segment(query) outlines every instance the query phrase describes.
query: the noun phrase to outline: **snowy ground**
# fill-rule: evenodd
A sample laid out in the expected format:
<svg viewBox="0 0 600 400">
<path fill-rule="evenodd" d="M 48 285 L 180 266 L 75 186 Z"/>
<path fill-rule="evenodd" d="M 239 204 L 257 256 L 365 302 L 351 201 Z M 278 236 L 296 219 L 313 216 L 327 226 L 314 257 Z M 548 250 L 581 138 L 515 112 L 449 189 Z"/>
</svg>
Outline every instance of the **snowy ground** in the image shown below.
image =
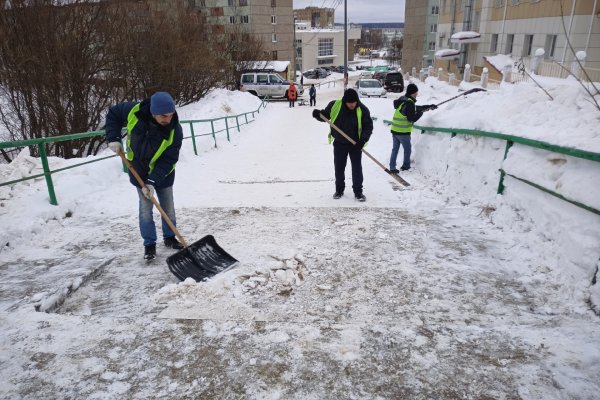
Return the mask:
<svg viewBox="0 0 600 400">
<path fill-rule="evenodd" d="M 137 228 L 137 197 L 115 158 L 54 175 L 59 206 L 49 206 L 44 181 L 18 185 L 2 193 L 0 249 L 0 399 L 117 398 L 295 399 L 597 399 L 600 392 L 600 320 L 590 308 L 599 291 L 590 282 L 600 254 L 600 217 L 509 179 L 505 196 L 496 196 L 498 169 L 505 148 L 501 142 L 415 134 L 415 169 L 403 175 L 412 185 L 404 190 L 364 156 L 366 203 L 357 203 L 351 195 L 349 178 L 345 197 L 337 201 L 330 198 L 334 191 L 332 151 L 326 140 L 327 127 L 312 119 L 310 107 L 287 108 L 287 102 L 272 103 L 228 142 L 220 135 L 217 148 L 203 138 L 200 156 L 194 156 L 189 141 L 184 144 L 174 189 L 179 229 L 190 242 L 209 234 L 241 262 L 236 268 L 203 283 L 177 282 L 165 265 L 170 251 L 159 245 L 157 261 L 148 267 L 141 261 L 142 247 Z M 572 85 L 554 88 L 569 98 L 542 105 L 544 94 L 518 86 L 449 103 L 424 117 L 421 125 L 456 126 L 519 134 L 599 152 L 597 120 Z M 540 179 L 598 208 L 598 187 L 589 186 L 600 173 L 599 166 L 571 159 L 543 164 L 553 157 L 518 148 L 502 167 L 531 174 L 538 170 Z M 257 109 L 258 102 L 251 95 L 216 91 L 204 101 L 179 110 L 182 119 L 205 118 Z M 391 141 L 384 121 L 393 114 L 390 98 L 364 100 L 377 120 L 368 151 L 387 165 Z M 429 79 L 421 85 L 421 104 L 437 102 L 457 94 L 456 89 Z M 572 121 L 556 112 L 566 107 L 584 109 L 570 135 L 542 135 L 559 120 L 567 127 Z M 19 162 L 0 171 L 3 177 L 29 171 L 35 162 L 24 155 Z M 341 95 L 340 87 L 318 92 L 318 107 Z M 535 121 L 527 123 L 527 105 L 535 110 Z M 512 120 L 501 113 L 512 103 Z M 65 165 L 66 161 L 52 160 L 53 165 Z"/>
</svg>

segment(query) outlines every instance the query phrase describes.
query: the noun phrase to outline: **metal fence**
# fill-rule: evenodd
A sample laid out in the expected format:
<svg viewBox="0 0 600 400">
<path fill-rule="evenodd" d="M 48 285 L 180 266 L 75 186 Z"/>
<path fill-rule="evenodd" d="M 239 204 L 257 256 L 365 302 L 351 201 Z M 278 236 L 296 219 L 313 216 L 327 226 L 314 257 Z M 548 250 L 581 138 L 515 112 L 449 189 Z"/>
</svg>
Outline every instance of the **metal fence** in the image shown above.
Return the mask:
<svg viewBox="0 0 600 400">
<path fill-rule="evenodd" d="M 531 147 L 549 151 L 595 162 L 600 163 L 600 153 L 596 153 L 583 150 L 555 145 L 546 142 L 493 132 L 465 129 L 430 127 L 415 125 L 414 128 L 420 130 L 424 134 L 444 133 L 449 134 L 453 137 L 457 135 L 466 135 L 484 137 L 502 140 L 506 142 L 503 160 L 507 158 L 510 149 L 515 143 Z M 600 210 L 584 204 L 574 199 L 568 198 L 552 190 L 530 181 L 507 173 L 501 167 L 498 172 L 500 172 L 497 193 L 502 194 L 504 190 L 504 179 L 507 175 L 560 199 L 600 216 Z M 389 120 L 384 120 L 384 123 L 391 124 Z"/>
<path fill-rule="evenodd" d="M 88 138 L 105 135 L 105 131 L 101 130 L 53 137 L 7 142 L 0 142 L 0 149 L 19 149 L 31 146 L 37 146 L 38 148 L 43 171 L 42 173 L 30 175 L 25 177 L 4 182 L 0 182 L 0 187 L 10 185 L 29 180 L 41 177 L 45 177 L 51 205 L 58 205 L 52 179 L 52 174 L 80 166 L 96 162 L 115 157 L 117 155 L 112 155 L 96 159 L 75 164 L 67 167 L 51 170 L 48 161 L 48 157 L 46 151 L 46 146 L 51 143 L 67 141 Z M 264 99 L 255 111 L 246 112 L 241 114 L 210 119 L 179 121 L 183 128 L 189 127 L 190 136 L 184 136 L 184 139 L 192 139 L 193 150 L 195 155 L 198 155 L 197 144 L 197 138 L 204 136 L 212 136 L 214 142 L 214 146 L 217 147 L 217 134 L 225 131 L 227 141 L 230 141 L 230 131 L 235 128 L 240 133 L 240 126 L 253 122 L 255 115 L 267 106 L 268 102 Z M 196 130 L 200 127 L 206 127 L 206 129 Z"/>
</svg>

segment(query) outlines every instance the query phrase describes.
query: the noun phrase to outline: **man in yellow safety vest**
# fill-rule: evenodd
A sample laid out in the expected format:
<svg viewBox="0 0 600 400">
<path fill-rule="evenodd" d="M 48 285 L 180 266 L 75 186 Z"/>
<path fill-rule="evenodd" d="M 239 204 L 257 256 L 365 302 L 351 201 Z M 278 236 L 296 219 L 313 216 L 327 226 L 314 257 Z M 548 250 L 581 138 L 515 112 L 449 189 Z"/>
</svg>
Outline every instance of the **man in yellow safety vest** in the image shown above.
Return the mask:
<svg viewBox="0 0 600 400">
<path fill-rule="evenodd" d="M 118 154 L 124 151 L 121 142 L 121 129 L 127 127 L 127 151 L 126 156 L 145 184 L 142 189 L 130 171 L 130 181 L 137 189 L 139 200 L 139 226 L 144 246 L 144 260 L 149 261 L 155 258 L 157 236 L 153 216 L 153 204 L 151 200 L 155 193 L 161 206 L 174 225 L 176 222 L 172 188 L 175 176 L 175 165 L 178 160 L 183 137 L 183 133 L 175 108 L 175 102 L 168 92 L 156 92 L 151 98 L 138 102 L 127 102 L 118 104 L 110 108 L 106 117 L 106 138 L 110 149 Z M 183 245 L 177 241 L 175 234 L 163 219 L 162 230 L 165 247 L 176 249 L 183 249 Z"/>
<path fill-rule="evenodd" d="M 416 98 L 418 94 L 418 89 L 416 85 L 412 83 L 407 86 L 405 95 L 393 101 L 395 111 L 391 126 L 391 131 L 393 139 L 393 146 L 389 164 L 391 173 L 399 173 L 399 170 L 395 168 L 400 145 L 402 145 L 404 152 L 404 156 L 401 170 L 405 171 L 411 168 L 410 160 L 411 152 L 411 134 L 414 123 L 419 120 L 425 111 L 434 110 L 438 107 L 434 105 L 416 106 Z"/>
<path fill-rule="evenodd" d="M 359 101 L 358 93 L 353 89 L 347 89 L 344 93 L 342 99 L 331 101 L 324 110 L 313 109 L 313 117 L 319 121 L 324 122 L 320 116 L 322 114 L 347 135 L 357 143 L 352 144 L 334 129 L 330 129 L 329 142 L 333 142 L 335 177 L 335 192 L 332 198 L 337 199 L 342 197 L 345 187 L 345 170 L 348 158 L 350 158 L 352 169 L 352 186 L 355 197 L 358 201 L 365 202 L 366 198 L 363 193 L 363 177 L 361 161 L 362 157 L 362 149 L 368 141 L 372 133 L 373 125 L 369 109 Z"/>
</svg>

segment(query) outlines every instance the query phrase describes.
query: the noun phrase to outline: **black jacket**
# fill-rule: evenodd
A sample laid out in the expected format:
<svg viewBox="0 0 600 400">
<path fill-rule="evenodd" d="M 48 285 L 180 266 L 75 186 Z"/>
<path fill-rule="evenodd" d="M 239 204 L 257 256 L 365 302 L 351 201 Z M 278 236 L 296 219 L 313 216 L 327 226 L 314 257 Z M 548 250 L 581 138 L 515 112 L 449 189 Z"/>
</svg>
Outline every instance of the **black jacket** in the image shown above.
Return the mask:
<svg viewBox="0 0 600 400">
<path fill-rule="evenodd" d="M 155 121 L 150 112 L 150 100 L 146 99 L 140 103 L 140 107 L 136 114 L 138 121 L 132 130 L 131 141 L 131 148 L 134 154 L 134 158 L 131 162 L 132 166 L 144 181 L 150 181 L 157 188 L 164 188 L 172 186 L 174 182 L 175 172 L 173 168 L 178 159 L 183 137 L 183 132 L 176 112 L 168 126 L 162 126 Z M 121 141 L 121 129 L 126 125 L 129 112 L 139 103 L 132 102 L 118 104 L 110 108 L 106 117 L 106 137 L 108 142 Z M 150 161 L 159 148 L 163 141 L 169 138 L 170 132 L 173 128 L 175 132 L 172 144 L 165 150 L 157 160 L 151 173 L 149 171 Z M 130 180 L 133 185 L 140 186 L 130 172 Z"/>
<path fill-rule="evenodd" d="M 360 107 L 362 111 L 362 131 L 361 138 L 366 142 L 369 140 L 373 130 L 373 122 L 368 108 L 358 100 L 357 106 L 354 110 L 350 110 L 347 108 L 345 103 L 343 103 L 339 114 L 334 124 L 339 128 L 347 135 L 355 141 L 359 141 L 358 132 L 357 108 Z M 337 143 L 351 144 L 338 132 L 332 128 L 331 131 L 333 137 Z M 329 103 L 325 109 L 319 112 L 329 119 L 331 119 L 330 114 L 335 101 L 335 100 Z M 316 118 L 318 121 L 323 122 L 320 118 Z"/>
</svg>

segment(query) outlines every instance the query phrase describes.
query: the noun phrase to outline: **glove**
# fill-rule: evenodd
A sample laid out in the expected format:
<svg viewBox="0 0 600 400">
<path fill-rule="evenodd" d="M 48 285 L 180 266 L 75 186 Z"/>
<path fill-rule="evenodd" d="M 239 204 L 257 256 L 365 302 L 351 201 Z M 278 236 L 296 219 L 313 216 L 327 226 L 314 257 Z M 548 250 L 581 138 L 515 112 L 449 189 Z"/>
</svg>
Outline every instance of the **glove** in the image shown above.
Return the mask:
<svg viewBox="0 0 600 400">
<path fill-rule="evenodd" d="M 155 190 L 154 186 L 150 184 L 146 184 L 142 189 L 142 192 L 147 199 L 150 200 L 151 200 L 154 195 L 155 191 Z"/>
<path fill-rule="evenodd" d="M 366 142 L 364 139 L 360 139 L 353 145 L 353 149 L 358 150 L 360 150 L 365 146 Z"/>
<path fill-rule="evenodd" d="M 113 141 L 113 142 L 109 142 L 108 145 L 109 149 L 113 151 L 114 153 L 119 154 L 122 152 L 123 152 L 123 147 L 120 141 Z"/>
<path fill-rule="evenodd" d="M 436 106 L 438 105 L 432 104 L 427 106 L 427 110 L 435 110 L 439 107 Z"/>
<path fill-rule="evenodd" d="M 317 109 L 314 109 L 312 112 L 312 116 L 316 119 L 320 121 L 321 121 L 320 114 L 321 116 L 321 111 Z"/>
</svg>

